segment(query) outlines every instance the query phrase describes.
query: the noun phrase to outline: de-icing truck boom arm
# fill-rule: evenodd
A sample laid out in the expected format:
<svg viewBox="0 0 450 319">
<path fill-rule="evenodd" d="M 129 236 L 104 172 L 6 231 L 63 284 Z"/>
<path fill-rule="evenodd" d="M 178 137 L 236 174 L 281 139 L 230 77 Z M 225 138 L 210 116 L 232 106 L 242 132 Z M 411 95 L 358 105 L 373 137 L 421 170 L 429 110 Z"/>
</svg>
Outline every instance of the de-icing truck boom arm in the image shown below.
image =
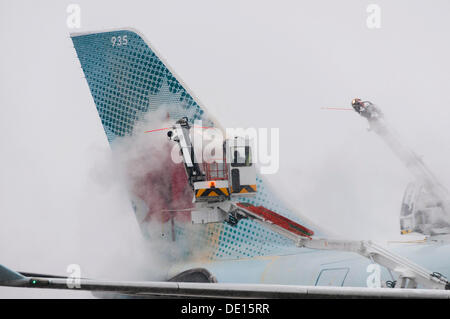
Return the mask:
<svg viewBox="0 0 450 319">
<path fill-rule="evenodd" d="M 395 131 L 388 123 L 379 109 L 375 105 L 368 101 L 362 101 L 359 99 L 352 100 L 352 106 L 355 111 L 363 117 L 367 119 L 369 123 L 370 130 L 374 131 L 388 146 L 391 150 L 410 171 L 416 179 L 416 183 L 419 184 L 426 193 L 426 195 L 420 195 L 422 199 L 421 205 L 423 209 L 422 212 L 429 208 L 433 208 L 435 215 L 439 215 L 438 218 L 431 218 L 439 221 L 433 224 L 440 224 L 440 228 L 450 226 L 450 199 L 448 190 L 443 186 L 437 178 L 428 168 L 424 163 L 421 158 L 403 143 L 399 136 Z M 422 221 L 424 224 L 429 223 L 426 221 Z M 430 232 L 429 228 L 425 233 Z M 416 206 L 420 203 L 415 203 Z M 437 210 L 440 213 L 436 214 Z"/>
</svg>

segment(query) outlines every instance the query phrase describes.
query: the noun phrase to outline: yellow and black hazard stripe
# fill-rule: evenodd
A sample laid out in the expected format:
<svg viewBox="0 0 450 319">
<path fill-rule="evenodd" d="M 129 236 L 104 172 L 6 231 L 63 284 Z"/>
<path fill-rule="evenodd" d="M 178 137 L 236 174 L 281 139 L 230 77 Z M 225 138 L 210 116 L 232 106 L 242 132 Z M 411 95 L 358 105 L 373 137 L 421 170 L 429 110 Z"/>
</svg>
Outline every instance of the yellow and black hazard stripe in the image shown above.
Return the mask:
<svg viewBox="0 0 450 319">
<path fill-rule="evenodd" d="M 257 192 L 257 189 L 256 185 L 240 185 L 239 189 L 238 190 L 234 189 L 231 186 L 231 192 L 234 193 L 253 193 Z"/>
<path fill-rule="evenodd" d="M 197 189 L 195 192 L 195 194 L 196 198 L 205 197 L 214 197 L 223 196 L 228 197 L 229 195 L 229 193 L 228 188 L 216 188 L 212 187 L 214 188 L 207 188 Z"/>
</svg>

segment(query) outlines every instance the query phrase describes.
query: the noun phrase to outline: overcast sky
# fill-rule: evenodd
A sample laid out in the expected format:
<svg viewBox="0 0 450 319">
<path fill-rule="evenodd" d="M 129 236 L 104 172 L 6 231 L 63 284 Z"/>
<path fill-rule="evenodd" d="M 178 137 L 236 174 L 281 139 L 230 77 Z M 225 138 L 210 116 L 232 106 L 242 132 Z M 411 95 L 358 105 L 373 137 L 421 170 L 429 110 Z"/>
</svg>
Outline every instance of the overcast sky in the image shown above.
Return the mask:
<svg viewBox="0 0 450 319">
<path fill-rule="evenodd" d="M 382 109 L 389 121 L 446 186 L 450 185 L 450 60 L 450 46 L 448 42 L 450 1 L 337 1 L 333 0 L 287 1 L 131 1 L 0 1 L 0 151 L 0 263 L 19 270 L 63 274 L 70 263 L 82 264 L 84 273 L 92 277 L 102 275 L 106 266 L 110 278 L 132 272 L 122 265 L 119 260 L 141 262 L 147 256 L 136 256 L 136 250 L 129 247 L 142 245 L 124 190 L 111 170 L 108 144 L 70 39 L 69 33 L 127 27 L 138 28 L 224 127 L 275 127 L 280 129 L 280 168 L 277 174 L 265 177 L 278 189 L 284 200 L 308 218 L 337 232 L 355 238 L 397 238 L 399 231 L 398 213 L 404 189 L 412 177 L 377 136 L 367 130 L 367 123 L 351 111 L 325 111 L 320 107 L 347 107 L 354 96 L 373 101 Z M 66 8 L 69 3 L 79 3 L 81 10 L 81 29 L 68 29 Z M 377 3 L 381 9 L 381 28 L 369 29 L 366 24 L 367 5 Z M 74 296 L 73 294 L 31 292 L 14 289 L 0 289 L 0 296 Z"/>
</svg>

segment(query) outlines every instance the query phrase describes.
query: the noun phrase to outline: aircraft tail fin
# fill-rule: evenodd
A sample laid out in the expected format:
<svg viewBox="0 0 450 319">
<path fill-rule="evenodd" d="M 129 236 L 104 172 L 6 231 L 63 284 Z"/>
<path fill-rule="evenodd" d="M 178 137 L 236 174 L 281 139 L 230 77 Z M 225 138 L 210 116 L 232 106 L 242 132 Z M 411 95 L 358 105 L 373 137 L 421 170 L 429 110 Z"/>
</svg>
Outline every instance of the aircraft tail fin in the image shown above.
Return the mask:
<svg viewBox="0 0 450 319">
<path fill-rule="evenodd" d="M 156 116 L 157 112 L 166 114 L 174 121 L 186 116 L 191 123 L 196 120 L 202 120 L 204 126 L 220 128 L 219 123 L 215 121 L 189 90 L 138 31 L 123 29 L 98 33 L 72 34 L 72 40 L 109 142 L 111 143 L 117 138 L 135 134 L 138 122 L 156 118 L 157 122 L 147 129 L 160 129 L 165 122 Z M 205 251 L 209 259 L 244 258 L 279 253 L 280 247 L 297 248 L 290 240 L 251 220 L 245 220 L 235 227 L 222 223 L 189 228 L 193 194 L 185 176 L 183 164 L 174 164 L 170 160 L 170 149 L 162 147 L 156 149 L 159 165 L 147 174 L 135 174 L 136 179 L 130 189 L 134 210 L 145 235 L 151 220 L 161 220 L 165 227 L 160 236 L 186 246 L 186 251 L 193 249 Z M 256 180 L 258 195 L 254 198 L 241 197 L 235 200 L 257 206 L 262 206 L 313 230 L 318 237 L 322 232 L 304 217 L 295 214 L 279 199 L 262 177 L 257 174 Z M 146 156 L 135 166 L 142 167 L 150 164 Z M 151 143 L 149 139 L 146 145 Z"/>
<path fill-rule="evenodd" d="M 123 136 L 131 134 L 136 123 L 148 113 L 154 111 L 166 111 L 174 121 L 185 116 L 191 121 L 202 119 L 206 125 L 214 126 L 213 122 L 196 100 L 193 95 L 150 45 L 137 31 L 122 29 L 120 30 L 95 33 L 75 34 L 71 35 L 72 40 L 91 92 L 109 142 L 118 136 Z"/>
</svg>

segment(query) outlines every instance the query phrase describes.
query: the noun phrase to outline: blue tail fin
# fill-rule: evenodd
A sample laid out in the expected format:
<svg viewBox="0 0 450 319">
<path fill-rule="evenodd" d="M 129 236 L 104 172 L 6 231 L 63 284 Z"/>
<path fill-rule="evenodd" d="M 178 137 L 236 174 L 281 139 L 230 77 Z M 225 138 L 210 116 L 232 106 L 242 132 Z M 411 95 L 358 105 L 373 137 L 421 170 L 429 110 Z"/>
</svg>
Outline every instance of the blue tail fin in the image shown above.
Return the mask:
<svg viewBox="0 0 450 319">
<path fill-rule="evenodd" d="M 105 131 L 110 142 L 116 137 L 131 134 L 134 126 L 148 112 L 166 108 L 171 118 L 176 119 L 186 116 L 192 121 L 202 119 L 206 125 L 213 125 L 212 121 L 206 116 L 205 112 L 162 60 L 137 32 L 127 30 L 119 30 L 101 33 L 79 34 L 72 35 L 72 40 L 94 100 Z"/>
<path fill-rule="evenodd" d="M 74 45 L 108 139 L 111 143 L 116 137 L 132 134 L 135 126 L 145 116 L 155 111 L 167 110 L 171 119 L 176 120 L 185 116 L 191 121 L 202 119 L 204 126 L 220 126 L 206 112 L 193 97 L 189 91 L 138 33 L 128 30 L 118 30 L 109 32 L 71 35 Z M 225 223 L 195 228 L 195 247 L 208 246 L 208 259 L 238 258 L 280 253 L 280 247 L 293 247 L 292 242 L 251 220 L 244 220 L 234 228 Z M 254 198 L 243 198 L 238 200 L 257 206 L 263 206 L 314 230 L 315 234 L 320 235 L 318 229 L 290 211 L 279 201 L 266 183 L 258 175 L 257 180 L 258 195 Z M 192 197 L 185 202 L 174 199 L 173 177 L 167 184 L 163 208 L 171 210 L 178 210 L 183 207 L 172 207 L 174 202 L 182 202 L 190 206 Z M 172 226 L 172 237 L 180 243 L 187 242 L 186 235 L 190 230 L 175 222 Z M 146 189 L 161 187 L 161 181 L 155 182 L 151 176 L 144 182 Z M 142 195 L 137 194 L 145 210 L 151 210 L 153 205 Z M 167 169 L 162 175 L 171 177 Z M 172 169 L 173 176 L 177 176 L 175 169 Z M 183 193 L 182 186 L 176 193 Z M 135 206 L 136 213 L 141 210 Z M 187 188 L 187 181 L 183 181 Z"/>
</svg>

